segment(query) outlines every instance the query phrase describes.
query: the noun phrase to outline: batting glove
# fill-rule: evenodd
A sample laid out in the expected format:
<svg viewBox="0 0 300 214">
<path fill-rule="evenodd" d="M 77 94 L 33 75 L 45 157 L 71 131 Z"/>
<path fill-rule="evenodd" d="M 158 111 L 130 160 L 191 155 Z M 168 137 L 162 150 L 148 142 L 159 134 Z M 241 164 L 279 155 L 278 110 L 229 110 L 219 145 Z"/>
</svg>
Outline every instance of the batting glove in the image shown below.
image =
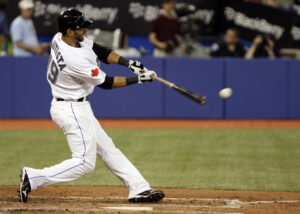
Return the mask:
<svg viewBox="0 0 300 214">
<path fill-rule="evenodd" d="M 137 61 L 130 60 L 129 62 L 129 66 L 128 66 L 132 71 L 134 73 L 139 76 L 143 74 L 145 72 L 144 70 L 144 66 L 141 62 Z"/>
<path fill-rule="evenodd" d="M 153 76 L 157 76 L 156 72 L 148 70 L 144 70 L 146 71 L 141 75 L 138 76 L 138 83 L 142 84 L 143 83 L 148 82 L 152 82 L 153 78 L 152 80 Z"/>
</svg>

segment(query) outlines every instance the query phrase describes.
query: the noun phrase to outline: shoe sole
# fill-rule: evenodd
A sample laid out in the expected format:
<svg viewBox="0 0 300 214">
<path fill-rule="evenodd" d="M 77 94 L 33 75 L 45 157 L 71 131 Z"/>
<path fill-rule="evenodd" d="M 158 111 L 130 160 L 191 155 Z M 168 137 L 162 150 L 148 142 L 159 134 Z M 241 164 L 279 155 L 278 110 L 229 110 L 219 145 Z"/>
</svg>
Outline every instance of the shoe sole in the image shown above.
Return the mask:
<svg viewBox="0 0 300 214">
<path fill-rule="evenodd" d="M 18 190 L 20 201 L 25 203 L 26 201 L 27 203 L 28 197 L 23 197 L 22 190 L 23 183 L 25 178 L 26 173 L 26 169 L 24 167 L 21 171 L 21 172 L 20 176 L 21 180 L 19 187 L 19 192 Z"/>
<path fill-rule="evenodd" d="M 160 191 L 156 191 L 156 192 L 150 194 L 146 196 L 142 196 L 137 198 L 138 197 L 130 199 L 129 198 L 129 202 L 137 203 L 141 203 L 145 202 L 150 203 L 156 203 L 164 198 L 165 196 L 164 192 Z"/>
</svg>

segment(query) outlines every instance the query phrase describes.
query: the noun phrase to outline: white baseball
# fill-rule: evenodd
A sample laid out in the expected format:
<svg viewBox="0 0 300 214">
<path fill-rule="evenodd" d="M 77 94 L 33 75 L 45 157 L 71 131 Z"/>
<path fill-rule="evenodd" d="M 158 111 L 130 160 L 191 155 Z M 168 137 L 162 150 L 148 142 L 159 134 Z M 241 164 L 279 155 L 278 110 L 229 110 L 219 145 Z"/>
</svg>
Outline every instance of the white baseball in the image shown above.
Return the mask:
<svg viewBox="0 0 300 214">
<path fill-rule="evenodd" d="M 219 96 L 224 99 L 225 99 L 229 98 L 232 94 L 233 93 L 231 88 L 225 88 L 221 90 L 220 89 Z"/>
</svg>

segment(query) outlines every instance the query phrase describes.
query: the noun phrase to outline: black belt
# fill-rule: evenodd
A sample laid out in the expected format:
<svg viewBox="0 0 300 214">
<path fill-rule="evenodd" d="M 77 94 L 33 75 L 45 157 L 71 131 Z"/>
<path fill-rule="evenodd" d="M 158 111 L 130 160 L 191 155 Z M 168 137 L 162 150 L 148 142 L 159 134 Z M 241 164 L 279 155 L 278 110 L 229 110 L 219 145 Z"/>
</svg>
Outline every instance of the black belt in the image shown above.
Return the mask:
<svg viewBox="0 0 300 214">
<path fill-rule="evenodd" d="M 76 100 L 66 100 L 61 98 L 56 98 L 56 101 L 73 101 L 73 102 L 83 102 L 83 101 L 87 100 L 87 97 L 83 97 Z M 86 99 L 85 99 L 86 98 Z"/>
</svg>

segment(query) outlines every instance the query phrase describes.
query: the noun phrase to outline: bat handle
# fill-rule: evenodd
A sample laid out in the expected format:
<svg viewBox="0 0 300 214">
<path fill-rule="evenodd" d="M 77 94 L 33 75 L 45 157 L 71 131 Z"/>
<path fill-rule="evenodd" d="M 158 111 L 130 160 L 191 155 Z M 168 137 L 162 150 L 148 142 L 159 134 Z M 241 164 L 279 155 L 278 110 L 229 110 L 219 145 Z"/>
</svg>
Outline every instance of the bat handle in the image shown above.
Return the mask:
<svg viewBox="0 0 300 214">
<path fill-rule="evenodd" d="M 174 84 L 175 83 L 172 83 L 157 76 L 153 75 L 151 75 L 151 78 L 166 85 L 171 88 L 173 88 Z"/>
</svg>

